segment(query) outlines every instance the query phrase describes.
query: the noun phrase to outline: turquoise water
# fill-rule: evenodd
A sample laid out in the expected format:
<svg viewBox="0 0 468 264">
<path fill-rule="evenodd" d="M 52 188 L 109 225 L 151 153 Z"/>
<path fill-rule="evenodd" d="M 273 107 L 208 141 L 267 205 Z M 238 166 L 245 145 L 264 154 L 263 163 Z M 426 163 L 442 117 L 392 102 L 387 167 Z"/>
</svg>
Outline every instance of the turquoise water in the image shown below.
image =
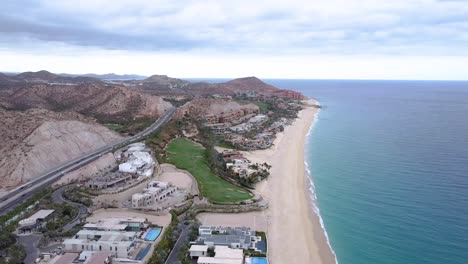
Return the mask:
<svg viewBox="0 0 468 264">
<path fill-rule="evenodd" d="M 322 81 L 290 80 L 268 80 L 267 82 L 282 88 L 291 88 L 318 99 L 324 107 L 310 136 L 307 148 L 307 161 L 310 165 L 321 215 L 331 243 L 340 264 L 394 263 L 429 264 L 445 263 L 449 264 L 468 263 L 468 82 Z"/>
<path fill-rule="evenodd" d="M 155 241 L 160 234 L 161 232 L 161 228 L 151 228 L 146 235 L 144 239 L 144 240 L 151 241 Z"/>
</svg>

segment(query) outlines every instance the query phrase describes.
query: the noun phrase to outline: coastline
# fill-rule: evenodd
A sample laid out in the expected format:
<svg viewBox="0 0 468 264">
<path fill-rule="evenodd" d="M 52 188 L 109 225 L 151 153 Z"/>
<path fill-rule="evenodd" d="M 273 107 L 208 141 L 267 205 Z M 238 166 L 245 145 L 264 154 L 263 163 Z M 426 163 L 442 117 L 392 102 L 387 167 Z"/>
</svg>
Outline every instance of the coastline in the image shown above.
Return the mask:
<svg viewBox="0 0 468 264">
<path fill-rule="evenodd" d="M 307 141 L 307 137 L 311 131 L 319 109 L 311 106 L 300 111 L 298 118 L 279 135 L 272 149 L 254 151 L 245 153 L 246 157 L 256 162 L 266 162 L 272 165 L 270 178 L 257 186 L 256 191 L 269 201 L 270 208 L 266 210 L 268 245 L 268 257 L 271 264 L 290 263 L 336 263 L 336 258 L 328 242 L 325 231 L 322 226 L 320 216 L 314 211 L 315 203 L 312 197 L 312 188 L 305 161 L 305 149 Z M 311 105 L 317 104 L 315 100 L 311 99 L 307 102 Z"/>
</svg>

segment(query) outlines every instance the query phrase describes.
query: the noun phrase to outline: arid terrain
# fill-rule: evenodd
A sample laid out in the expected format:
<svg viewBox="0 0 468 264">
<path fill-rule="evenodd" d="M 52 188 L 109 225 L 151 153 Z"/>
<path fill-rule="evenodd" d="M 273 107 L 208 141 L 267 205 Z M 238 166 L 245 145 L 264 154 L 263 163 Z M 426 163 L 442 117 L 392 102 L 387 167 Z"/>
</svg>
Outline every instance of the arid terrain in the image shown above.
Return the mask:
<svg viewBox="0 0 468 264">
<path fill-rule="evenodd" d="M 0 187 L 13 187 L 25 182 L 60 164 L 122 138 L 118 134 L 95 122 L 77 113 L 65 112 L 58 113 L 43 109 L 31 109 L 24 111 L 7 111 L 0 108 L 0 118 L 2 122 L 0 133 L 2 137 L 0 164 Z"/>
<path fill-rule="evenodd" d="M 19 74 L 15 76 L 0 76 L 0 107 L 11 110 L 23 110 L 31 108 L 41 108 L 56 111 L 71 111 L 80 113 L 84 115 L 93 117 L 103 122 L 112 122 L 125 121 L 134 118 L 150 117 L 153 118 L 157 117 L 170 107 L 170 103 L 164 101 L 161 97 L 145 94 L 125 87 L 121 85 L 105 83 L 99 80 L 87 77 L 63 77 L 44 71 L 32 73 L 31 72 Z"/>
</svg>

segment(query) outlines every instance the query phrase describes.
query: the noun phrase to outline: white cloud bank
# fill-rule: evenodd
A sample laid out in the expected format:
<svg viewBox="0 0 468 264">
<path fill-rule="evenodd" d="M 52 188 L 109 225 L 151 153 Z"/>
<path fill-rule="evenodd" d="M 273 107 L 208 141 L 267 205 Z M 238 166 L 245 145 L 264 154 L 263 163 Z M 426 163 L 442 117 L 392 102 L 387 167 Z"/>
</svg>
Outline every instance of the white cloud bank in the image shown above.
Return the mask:
<svg viewBox="0 0 468 264">
<path fill-rule="evenodd" d="M 110 72 L 148 74 L 158 73 L 181 77 L 233 77 L 254 75 L 265 78 L 329 78 L 362 79 L 468 79 L 463 69 L 468 68 L 468 5 L 467 1 L 405 0 L 322 0 L 306 1 L 292 0 L 246 1 L 242 0 L 228 1 L 161 0 L 157 1 L 89 0 L 73 1 L 51 0 L 20 0 L 7 2 L 0 12 L 0 71 L 17 71 L 47 69 L 56 72 L 83 73 L 105 73 Z"/>
</svg>

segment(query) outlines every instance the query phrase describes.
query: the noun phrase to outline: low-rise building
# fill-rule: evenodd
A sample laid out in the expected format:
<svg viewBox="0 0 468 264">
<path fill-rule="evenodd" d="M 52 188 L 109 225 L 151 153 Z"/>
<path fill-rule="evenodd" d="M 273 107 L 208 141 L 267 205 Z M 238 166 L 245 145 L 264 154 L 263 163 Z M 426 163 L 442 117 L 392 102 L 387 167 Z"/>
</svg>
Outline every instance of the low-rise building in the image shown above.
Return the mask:
<svg viewBox="0 0 468 264">
<path fill-rule="evenodd" d="M 67 239 L 63 242 L 66 251 L 70 252 L 93 251 L 104 251 L 115 257 L 122 258 L 128 258 L 132 248 L 134 245 L 134 240 L 136 236 L 136 232 L 101 231 L 97 230 L 81 230 L 72 239 Z"/>
<path fill-rule="evenodd" d="M 207 255 L 208 250 L 208 246 L 204 245 L 192 245 L 189 250 L 190 257 L 195 258 L 207 256 L 208 254 Z"/>
<path fill-rule="evenodd" d="M 88 188 L 93 189 L 105 189 L 115 187 L 118 185 L 126 184 L 129 181 L 133 179 L 132 175 L 127 174 L 111 173 L 110 173 L 103 176 L 96 177 L 86 182 L 85 186 Z"/>
<path fill-rule="evenodd" d="M 22 231 L 31 231 L 36 229 L 40 229 L 42 227 L 46 224 L 48 219 L 52 214 L 55 210 L 40 210 L 28 218 L 19 221 L 19 229 Z"/>
<path fill-rule="evenodd" d="M 177 188 L 173 186 L 166 182 L 151 181 L 144 190 L 140 193 L 133 194 L 131 199 L 132 201 L 132 208 L 139 208 L 154 204 L 165 199 L 170 196 L 176 192 Z"/>
<path fill-rule="evenodd" d="M 241 249 L 232 249 L 228 247 L 224 246 L 217 246 L 213 248 L 215 253 L 214 257 L 210 257 L 204 256 L 199 257 L 197 261 L 198 264 L 243 264 L 244 262 L 243 250 Z"/>
<path fill-rule="evenodd" d="M 153 174 L 154 170 L 159 168 L 159 164 L 157 162 L 152 156 L 149 149 L 147 149 L 145 144 L 141 142 L 137 142 L 129 145 L 126 149 L 116 152 L 115 155 L 117 161 L 122 162 L 119 166 L 119 171 L 123 173 L 136 174 L 134 175 L 149 177 Z"/>
<path fill-rule="evenodd" d="M 250 228 L 244 227 L 237 227 L 233 228 L 229 227 L 222 227 L 200 226 L 199 229 L 199 236 L 195 242 L 197 244 L 205 245 L 209 247 L 226 246 L 235 249 L 246 249 L 244 250 L 252 249 L 258 251 L 263 251 L 257 247 L 257 242 L 262 241 L 261 237 L 256 235 L 256 231 L 251 231 Z"/>
</svg>

